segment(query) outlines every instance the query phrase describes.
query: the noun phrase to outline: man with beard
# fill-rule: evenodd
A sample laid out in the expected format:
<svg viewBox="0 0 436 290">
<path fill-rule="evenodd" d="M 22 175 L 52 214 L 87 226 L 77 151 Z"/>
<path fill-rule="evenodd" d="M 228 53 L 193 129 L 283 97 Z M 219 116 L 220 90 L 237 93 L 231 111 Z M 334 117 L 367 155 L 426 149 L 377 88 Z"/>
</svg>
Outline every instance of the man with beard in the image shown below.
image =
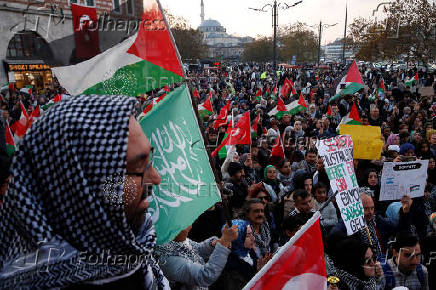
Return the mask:
<svg viewBox="0 0 436 290">
<path fill-rule="evenodd" d="M 106 289 L 119 289 L 126 286 L 130 289 L 141 289 L 168 288 L 168 282 L 151 256 L 156 240 L 151 217 L 147 212 L 148 205 L 147 198 L 151 184 L 159 185 L 161 178 L 152 165 L 153 150 L 134 116 L 136 100 L 130 98 L 111 96 L 93 96 L 76 96 L 53 106 L 26 134 L 20 144 L 20 150 L 16 153 L 12 166 L 12 179 L 0 211 L 0 237 L 0 286 L 11 289 L 32 288 L 59 288 L 70 287 L 82 289 L 100 287 Z M 28 263 L 32 259 L 39 262 Z"/>
<path fill-rule="evenodd" d="M 316 165 L 317 159 L 317 151 L 315 147 L 311 147 L 306 151 L 305 155 L 305 159 L 300 162 L 294 162 L 292 165 L 292 171 L 296 171 L 300 169 L 305 170 L 310 176 L 311 177 L 313 176 L 317 169 Z"/>
</svg>

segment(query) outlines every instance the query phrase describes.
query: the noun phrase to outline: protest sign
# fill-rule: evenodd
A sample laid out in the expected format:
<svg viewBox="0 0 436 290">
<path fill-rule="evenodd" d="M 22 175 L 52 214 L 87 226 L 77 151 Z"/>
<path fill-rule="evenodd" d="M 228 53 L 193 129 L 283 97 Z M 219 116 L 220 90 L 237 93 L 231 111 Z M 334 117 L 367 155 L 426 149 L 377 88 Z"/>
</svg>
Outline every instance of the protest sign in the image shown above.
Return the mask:
<svg viewBox="0 0 436 290">
<path fill-rule="evenodd" d="M 318 141 L 317 146 L 319 155 L 322 159 L 325 167 L 326 172 L 329 178 L 331 187 L 334 192 L 338 191 L 336 198 L 342 217 L 347 229 L 347 234 L 351 235 L 366 226 L 364 218 L 364 212 L 360 197 L 358 182 L 354 171 L 353 158 L 353 141 L 350 135 L 340 135 L 333 138 Z"/>
<path fill-rule="evenodd" d="M 429 97 L 435 95 L 434 88 L 431 86 L 427 87 L 421 87 L 420 89 L 420 93 L 422 97 Z"/>
<path fill-rule="evenodd" d="M 381 139 L 381 131 L 380 127 L 374 126 L 348 125 L 342 124 L 340 126 L 340 135 L 350 135 L 352 138 L 354 146 L 353 150 L 354 152 L 353 156 L 355 160 L 356 159 L 377 160 L 380 159 L 383 145 L 383 141 Z"/>
<path fill-rule="evenodd" d="M 406 162 L 385 162 L 383 166 L 381 184 L 380 201 L 389 200 L 400 200 L 404 195 L 408 195 L 413 198 L 416 197 L 423 196 L 426 183 L 427 176 L 428 160 L 416 160 L 418 161 Z"/>
<path fill-rule="evenodd" d="M 192 224 L 197 217 L 220 200 L 220 193 L 215 182 L 215 178 L 210 164 L 203 140 L 192 105 L 190 94 L 185 84 L 170 93 L 139 121 L 146 136 L 154 148 L 153 165 L 161 177 L 161 183 L 157 186 L 153 186 L 153 195 L 148 199 L 150 206 L 148 210 L 155 226 L 157 237 L 157 244 L 162 244 L 171 241 L 179 232 Z"/>
</svg>

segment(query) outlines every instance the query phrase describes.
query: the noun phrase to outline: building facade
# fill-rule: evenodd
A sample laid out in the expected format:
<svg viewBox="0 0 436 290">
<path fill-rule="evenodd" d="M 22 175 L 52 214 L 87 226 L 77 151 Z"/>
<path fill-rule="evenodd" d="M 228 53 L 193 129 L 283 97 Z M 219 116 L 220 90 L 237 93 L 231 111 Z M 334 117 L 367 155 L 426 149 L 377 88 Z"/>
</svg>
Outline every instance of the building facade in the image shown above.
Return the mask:
<svg viewBox="0 0 436 290">
<path fill-rule="evenodd" d="M 234 36 L 227 34 L 226 29 L 216 20 L 210 19 L 204 20 L 204 4 L 203 0 L 201 0 L 201 23 L 197 30 L 202 32 L 204 37 L 204 41 L 208 48 L 208 57 L 214 59 L 239 59 L 243 53 L 244 47 L 247 43 L 251 43 L 254 39 L 250 37 L 240 37 Z"/>
<path fill-rule="evenodd" d="M 337 62 L 342 61 L 343 49 L 343 43 L 342 39 L 338 39 L 331 43 L 322 47 L 323 56 L 325 61 L 335 61 Z M 354 58 L 354 54 L 353 50 L 349 49 L 345 49 L 345 58 L 348 59 Z"/>
<path fill-rule="evenodd" d="M 103 51 L 113 46 L 135 32 L 133 24 L 128 29 L 117 25 L 121 21 L 137 23 L 141 17 L 142 5 L 142 0 L 12 0 L 4 1 L 0 0 L 0 60 L 3 64 L 0 69 L 0 83 L 13 82 L 18 89 L 29 85 L 33 86 L 36 92 L 40 91 L 47 87 L 53 87 L 53 78 L 50 67 L 67 65 L 75 63 L 74 54 L 75 47 L 71 6 L 71 2 L 85 6 L 95 7 L 97 11 L 100 50 Z"/>
</svg>

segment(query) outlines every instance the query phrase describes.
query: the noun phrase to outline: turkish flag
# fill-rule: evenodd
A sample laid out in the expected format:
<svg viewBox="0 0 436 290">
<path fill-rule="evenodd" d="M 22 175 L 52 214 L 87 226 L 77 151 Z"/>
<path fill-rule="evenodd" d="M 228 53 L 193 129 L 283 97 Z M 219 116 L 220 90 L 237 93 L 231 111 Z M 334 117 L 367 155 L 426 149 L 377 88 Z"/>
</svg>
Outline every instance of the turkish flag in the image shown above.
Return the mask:
<svg viewBox="0 0 436 290">
<path fill-rule="evenodd" d="M 228 142 L 228 145 L 234 145 L 243 144 L 250 145 L 251 143 L 250 121 L 250 111 L 246 111 L 231 130 L 230 134 L 230 138 Z"/>
<path fill-rule="evenodd" d="M 97 12 L 96 8 L 88 7 L 75 4 L 71 4 L 73 19 L 73 25 L 74 35 L 76 50 L 76 57 L 80 59 L 88 59 L 100 54 L 99 42 L 98 21 Z"/>
<path fill-rule="evenodd" d="M 214 123 L 214 129 L 216 129 L 227 124 L 227 118 L 230 108 L 230 101 L 227 101 L 226 105 L 222 107 L 219 114 L 216 119 Z"/>
<path fill-rule="evenodd" d="M 255 290 L 284 289 L 327 289 L 327 284 L 326 269 L 324 257 L 324 250 L 319 221 L 320 213 L 316 212 L 312 218 L 295 234 L 293 238 L 278 251 L 269 263 L 262 268 L 245 287 L 244 290 L 249 289 Z"/>
</svg>

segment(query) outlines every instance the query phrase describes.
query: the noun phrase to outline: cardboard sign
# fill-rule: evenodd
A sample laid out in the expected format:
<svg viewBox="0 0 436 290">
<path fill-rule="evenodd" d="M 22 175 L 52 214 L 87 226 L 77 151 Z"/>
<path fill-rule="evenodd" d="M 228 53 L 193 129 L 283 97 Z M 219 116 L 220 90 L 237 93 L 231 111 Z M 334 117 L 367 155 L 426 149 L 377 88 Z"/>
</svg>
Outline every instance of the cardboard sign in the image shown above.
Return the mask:
<svg viewBox="0 0 436 290">
<path fill-rule="evenodd" d="M 354 171 L 353 158 L 353 141 L 350 135 L 340 135 L 333 138 L 318 141 L 317 146 L 319 155 L 322 159 L 325 167 L 326 172 L 329 178 L 331 187 L 334 192 L 339 191 L 336 196 L 336 200 L 340 210 L 342 218 L 346 226 L 348 236 L 353 234 L 366 226 L 363 207 L 361 201 L 357 179 Z"/>
<path fill-rule="evenodd" d="M 380 201 L 389 200 L 400 200 L 404 195 L 408 195 L 413 198 L 423 196 L 425 188 L 427 176 L 428 160 L 416 160 L 418 161 L 406 162 L 385 162 L 383 166 L 381 182 Z"/>
<path fill-rule="evenodd" d="M 349 125 L 341 124 L 340 127 L 340 134 L 349 135 L 351 136 L 353 141 L 354 147 L 354 153 L 353 158 L 358 159 L 377 160 L 380 159 L 381 155 L 382 148 L 384 143 L 381 139 L 381 128 L 376 126 Z"/>
</svg>

